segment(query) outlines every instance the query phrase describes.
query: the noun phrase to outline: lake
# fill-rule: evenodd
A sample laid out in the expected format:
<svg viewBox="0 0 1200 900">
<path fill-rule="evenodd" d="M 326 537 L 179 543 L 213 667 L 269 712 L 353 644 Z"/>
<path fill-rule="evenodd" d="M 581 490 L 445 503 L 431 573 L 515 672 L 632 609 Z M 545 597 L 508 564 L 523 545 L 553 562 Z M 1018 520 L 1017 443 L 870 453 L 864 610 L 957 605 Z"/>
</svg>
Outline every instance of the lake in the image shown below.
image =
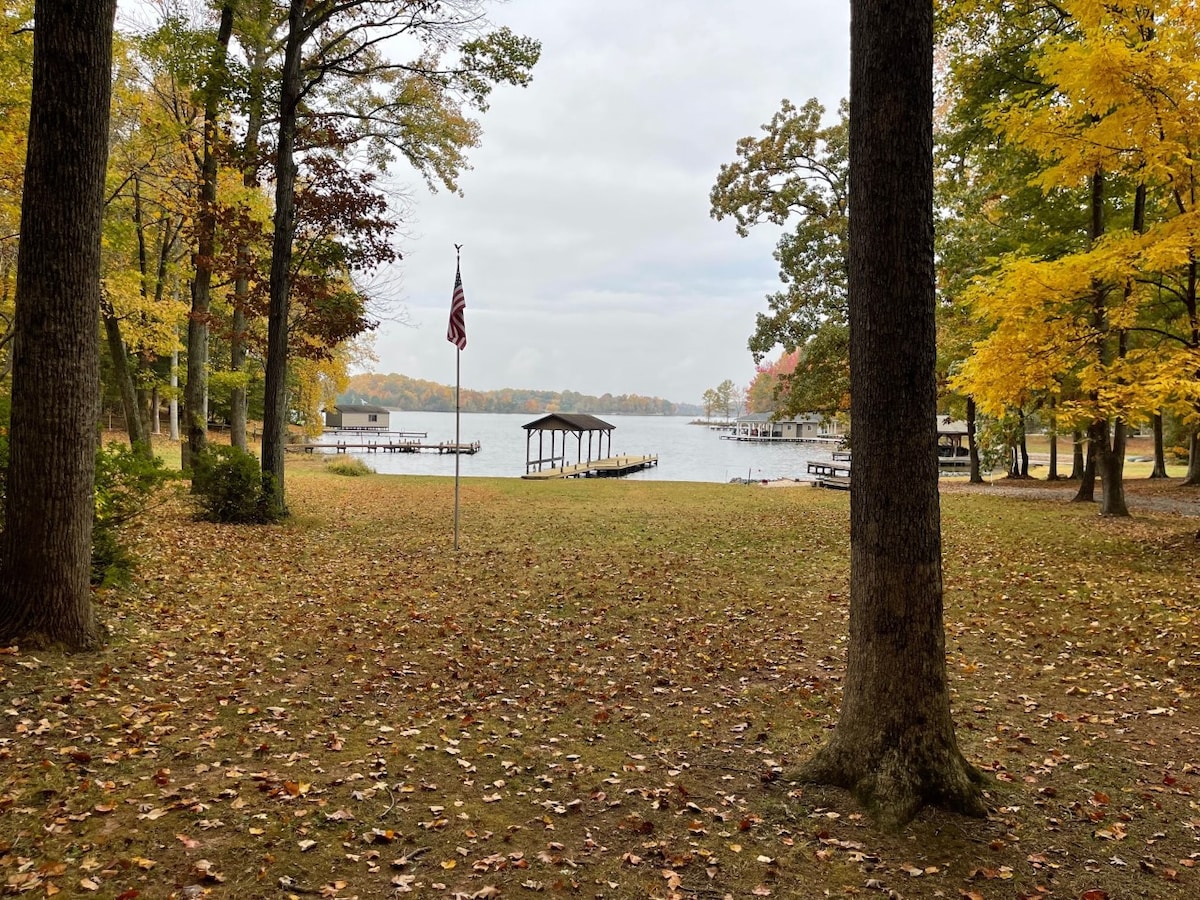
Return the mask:
<svg viewBox="0 0 1200 900">
<path fill-rule="evenodd" d="M 806 462 L 815 459 L 829 461 L 832 444 L 780 443 L 762 444 L 722 439 L 722 432 L 692 423 L 689 417 L 600 416 L 614 427 L 611 446 L 613 455 L 658 455 L 659 465 L 631 475 L 627 479 L 705 482 L 728 482 L 736 478 L 764 479 L 797 478 L 807 481 Z M 526 433 L 522 426 L 540 418 L 542 414 L 461 414 L 461 442 L 480 442 L 478 454 L 460 456 L 461 476 L 518 477 L 525 473 Z M 381 474 L 454 475 L 454 455 L 433 453 L 373 453 L 349 451 Z M 453 412 L 409 412 L 392 410 L 390 422 L 391 431 L 424 432 L 429 442 L 454 442 L 455 417 Z M 320 440 L 325 443 L 358 441 L 358 435 L 324 435 Z M 569 459 L 575 461 L 575 441 L 573 436 L 568 440 Z M 537 434 L 533 435 L 533 456 L 537 456 Z M 545 450 L 549 449 L 549 436 L 544 439 Z M 584 435 L 584 457 L 588 454 Z"/>
</svg>

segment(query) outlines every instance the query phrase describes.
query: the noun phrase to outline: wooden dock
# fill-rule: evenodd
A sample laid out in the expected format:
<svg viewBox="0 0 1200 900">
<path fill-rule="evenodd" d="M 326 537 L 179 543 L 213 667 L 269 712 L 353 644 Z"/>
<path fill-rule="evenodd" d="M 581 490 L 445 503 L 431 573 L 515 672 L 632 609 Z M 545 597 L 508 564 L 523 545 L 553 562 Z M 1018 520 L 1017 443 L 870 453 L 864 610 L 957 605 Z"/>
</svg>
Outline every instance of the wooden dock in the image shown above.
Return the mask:
<svg viewBox="0 0 1200 900">
<path fill-rule="evenodd" d="M 352 435 L 362 438 L 368 436 L 373 436 L 389 440 L 398 439 L 404 439 L 427 438 L 427 432 L 396 430 L 388 430 L 365 426 L 342 426 L 344 427 L 328 428 L 324 429 L 323 434 L 328 435 Z"/>
<path fill-rule="evenodd" d="M 825 436 L 811 436 L 807 437 L 772 435 L 749 435 L 732 433 L 734 434 L 721 434 L 719 439 L 753 443 L 778 443 L 837 445 L 843 440 L 839 437 Z"/>
<path fill-rule="evenodd" d="M 436 452 L 442 454 L 457 454 L 472 455 L 482 450 L 479 441 L 469 443 L 441 442 L 434 443 L 422 440 L 399 440 L 397 441 L 352 443 L 340 441 L 332 443 L 308 443 L 288 446 L 284 449 L 294 452 L 312 453 L 316 451 L 342 453 L 352 450 L 360 450 L 369 453 L 379 452 L 400 453 Z"/>
<path fill-rule="evenodd" d="M 810 475 L 815 475 L 813 482 L 816 487 L 840 490 L 850 490 L 851 484 L 851 470 L 849 464 L 838 464 L 842 461 L 835 458 L 833 462 L 808 461 L 807 470 Z"/>
<path fill-rule="evenodd" d="M 848 475 L 844 477 L 838 476 L 824 476 L 816 478 L 813 483 L 815 487 L 829 489 L 849 491 L 851 488 L 851 479 Z"/>
<path fill-rule="evenodd" d="M 850 466 L 836 462 L 809 461 L 807 464 L 807 472 L 810 474 L 824 477 L 849 479 L 851 471 Z"/>
<path fill-rule="evenodd" d="M 522 478 L 532 480 L 545 480 L 586 477 L 619 477 L 657 465 L 658 456 L 620 456 L 567 465 L 526 473 Z"/>
</svg>

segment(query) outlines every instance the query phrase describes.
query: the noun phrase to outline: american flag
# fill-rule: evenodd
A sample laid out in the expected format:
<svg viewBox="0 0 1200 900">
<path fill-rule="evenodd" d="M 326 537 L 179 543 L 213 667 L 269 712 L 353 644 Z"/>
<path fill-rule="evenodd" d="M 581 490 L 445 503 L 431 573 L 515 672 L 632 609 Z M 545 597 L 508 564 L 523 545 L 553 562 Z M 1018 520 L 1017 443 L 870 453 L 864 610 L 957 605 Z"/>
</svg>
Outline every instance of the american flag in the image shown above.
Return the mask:
<svg viewBox="0 0 1200 900">
<path fill-rule="evenodd" d="M 456 263 L 456 275 L 453 293 L 447 336 L 447 340 L 456 345 L 459 350 L 464 350 L 467 344 L 467 339 L 465 327 L 465 298 L 462 284 L 460 266 Z"/>
</svg>

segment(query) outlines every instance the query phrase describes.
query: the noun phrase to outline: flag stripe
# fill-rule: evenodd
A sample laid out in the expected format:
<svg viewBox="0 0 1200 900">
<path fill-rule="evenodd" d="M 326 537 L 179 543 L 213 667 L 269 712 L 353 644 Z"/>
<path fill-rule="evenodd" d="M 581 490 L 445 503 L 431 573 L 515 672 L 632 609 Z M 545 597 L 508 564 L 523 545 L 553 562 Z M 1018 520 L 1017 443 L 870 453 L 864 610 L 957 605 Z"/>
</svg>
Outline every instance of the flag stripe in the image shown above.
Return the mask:
<svg viewBox="0 0 1200 900">
<path fill-rule="evenodd" d="M 465 350 L 467 343 L 465 324 L 465 297 L 462 284 L 460 267 L 456 264 L 456 275 L 453 293 L 447 336 L 448 341 L 456 345 L 459 350 Z"/>
</svg>

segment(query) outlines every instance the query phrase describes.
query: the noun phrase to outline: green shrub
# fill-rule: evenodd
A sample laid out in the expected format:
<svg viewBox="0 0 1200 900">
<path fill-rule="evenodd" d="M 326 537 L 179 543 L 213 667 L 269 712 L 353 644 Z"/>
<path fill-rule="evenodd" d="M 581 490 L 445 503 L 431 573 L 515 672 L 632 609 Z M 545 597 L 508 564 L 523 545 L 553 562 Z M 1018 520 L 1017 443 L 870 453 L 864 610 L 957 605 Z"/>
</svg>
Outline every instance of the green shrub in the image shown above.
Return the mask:
<svg viewBox="0 0 1200 900">
<path fill-rule="evenodd" d="M 210 521 L 229 524 L 250 524 L 270 522 L 274 519 L 268 508 L 270 476 L 262 472 L 259 461 L 253 454 L 232 446 L 210 446 L 194 460 L 192 475 L 192 491 L 199 508 L 200 518 Z"/>
<path fill-rule="evenodd" d="M 97 450 L 95 480 L 95 505 L 92 547 L 92 583 L 103 587 L 126 582 L 134 568 L 136 560 L 121 540 L 119 532 L 122 527 L 145 512 L 151 499 L 165 483 L 177 476 L 165 468 L 162 459 L 136 452 L 127 446 L 114 442 Z"/>
<path fill-rule="evenodd" d="M 365 464 L 362 460 L 355 458 L 348 458 L 346 459 L 328 463 L 325 470 L 334 474 L 346 476 L 362 476 L 375 474 L 374 470 Z"/>
<path fill-rule="evenodd" d="M 122 527 L 146 511 L 153 496 L 174 474 L 165 469 L 162 460 L 136 453 L 130 447 L 114 442 L 97 450 L 94 491 L 94 513 L 91 555 L 91 581 L 94 586 L 108 587 L 127 582 L 137 560 L 121 540 L 120 531 Z M 7 402 L 7 397 L 0 404 L 0 495 L 0 529 L 2 529 L 9 453 Z"/>
</svg>

